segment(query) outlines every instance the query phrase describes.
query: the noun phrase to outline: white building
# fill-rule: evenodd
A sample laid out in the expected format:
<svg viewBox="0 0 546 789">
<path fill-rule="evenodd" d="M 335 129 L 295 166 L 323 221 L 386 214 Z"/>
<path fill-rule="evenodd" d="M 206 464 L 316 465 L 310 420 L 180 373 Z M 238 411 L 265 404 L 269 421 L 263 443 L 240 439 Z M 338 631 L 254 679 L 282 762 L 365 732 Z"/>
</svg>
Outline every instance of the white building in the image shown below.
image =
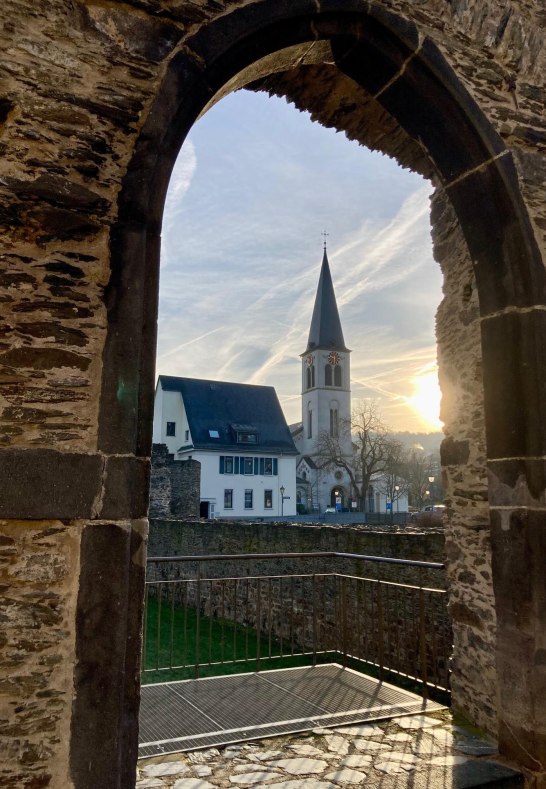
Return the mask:
<svg viewBox="0 0 546 789">
<path fill-rule="evenodd" d="M 349 460 L 352 456 L 351 436 L 340 427 L 351 422 L 350 350 L 346 347 L 333 286 L 327 255 L 325 247 L 307 346 L 301 356 L 302 362 L 301 395 L 302 421 L 291 426 L 291 433 L 299 454 L 297 464 L 297 500 L 311 512 L 324 512 L 328 506 L 351 511 L 353 507 L 352 491 L 348 474 L 341 468 L 324 469 L 317 451 L 317 440 L 322 432 L 340 440 L 342 455 Z M 389 503 L 385 494 L 381 492 L 381 480 L 377 479 L 369 488 L 366 510 L 372 512 L 387 512 Z M 394 505 L 395 510 L 404 511 L 407 507 L 407 498 L 404 494 Z"/>
<path fill-rule="evenodd" d="M 261 386 L 165 376 L 159 376 L 155 396 L 153 442 L 166 444 L 178 461 L 191 458 L 201 463 L 200 512 L 201 517 L 250 518 L 296 514 L 296 450 L 274 388 Z"/>
</svg>

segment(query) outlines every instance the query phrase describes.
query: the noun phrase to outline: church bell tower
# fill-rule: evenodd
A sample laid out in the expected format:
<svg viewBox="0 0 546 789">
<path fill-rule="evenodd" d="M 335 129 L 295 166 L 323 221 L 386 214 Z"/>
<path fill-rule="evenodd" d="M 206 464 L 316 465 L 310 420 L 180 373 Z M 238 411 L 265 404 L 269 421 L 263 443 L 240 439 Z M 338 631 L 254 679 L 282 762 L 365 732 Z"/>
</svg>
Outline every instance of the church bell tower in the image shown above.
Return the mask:
<svg viewBox="0 0 546 789">
<path fill-rule="evenodd" d="M 321 269 L 306 350 L 301 354 L 302 364 L 302 454 L 312 457 L 316 452 L 317 437 L 325 431 L 334 437 L 339 437 L 343 454 L 351 455 L 350 432 L 343 429 L 349 422 L 351 414 L 350 369 L 350 352 L 345 343 L 332 281 L 325 242 Z"/>
</svg>

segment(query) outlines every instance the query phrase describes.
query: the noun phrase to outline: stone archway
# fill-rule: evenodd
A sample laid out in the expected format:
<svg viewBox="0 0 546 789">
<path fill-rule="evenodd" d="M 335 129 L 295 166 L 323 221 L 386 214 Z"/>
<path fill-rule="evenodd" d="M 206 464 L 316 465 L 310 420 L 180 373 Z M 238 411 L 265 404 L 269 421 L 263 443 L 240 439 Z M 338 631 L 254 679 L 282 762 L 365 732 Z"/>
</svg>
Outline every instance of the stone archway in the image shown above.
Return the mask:
<svg viewBox="0 0 546 789">
<path fill-rule="evenodd" d="M 28 772 L 51 771 L 62 786 L 130 786 L 134 778 L 143 555 L 151 426 L 157 286 L 161 216 L 167 182 L 178 150 L 197 116 L 224 93 L 243 84 L 288 95 L 300 107 L 316 108 L 317 116 L 432 178 L 441 188 L 434 204 L 436 255 L 457 284 L 450 296 L 461 312 L 455 334 L 466 325 L 480 326 L 483 371 L 493 585 L 496 602 L 499 736 L 504 754 L 541 773 L 546 753 L 546 714 L 536 702 L 545 678 L 541 644 L 545 613 L 541 557 L 544 552 L 544 333 L 545 275 L 541 253 L 540 174 L 545 168 L 540 129 L 541 64 L 544 60 L 537 0 L 534 17 L 489 15 L 499 24 L 485 36 L 479 17 L 452 9 L 415 10 L 411 1 L 401 0 L 398 16 L 386 10 L 384 4 L 353 0 L 282 3 L 266 0 L 211 8 L 158 2 L 155 12 L 128 4 L 120 9 L 84 2 L 46 8 L 47 25 L 14 13 L 6 32 L 20 24 L 9 93 L 0 103 L 0 115 L 8 172 L 1 184 L 10 245 L 4 258 L 8 303 L 17 317 L 2 347 L 4 409 L 3 490 L 0 515 L 11 520 L 3 530 L 11 550 L 19 551 L 21 587 L 13 593 L 23 606 L 25 582 L 38 597 L 41 587 L 28 568 L 39 554 L 51 570 L 59 621 L 65 624 L 59 647 L 68 667 L 58 679 L 44 660 L 37 675 L 56 686 L 59 699 L 52 714 L 49 768 L 38 754 Z M 485 458 L 473 450 L 470 439 L 481 435 L 480 380 L 470 396 L 474 422 L 448 434 L 442 460 L 450 475 L 453 518 L 475 494 L 484 498 L 483 481 L 468 493 L 468 469 L 483 476 Z M 491 642 L 482 626 L 492 609 L 476 613 L 456 598 L 455 620 L 477 657 L 492 665 Z M 453 378 L 456 361 L 444 322 L 444 346 L 439 349 L 444 387 L 460 392 Z M 528 49 L 514 65 L 502 47 L 517 47 L 516 24 L 527 35 Z M 29 53 L 41 52 L 40 93 L 26 75 Z M 454 256 L 443 248 L 455 237 L 466 267 L 450 272 Z M 523 108 L 519 115 L 491 97 L 491 86 Z M 452 539 L 453 563 L 463 557 L 468 534 Z M 22 645 L 21 661 L 31 671 L 36 654 Z M 31 128 L 37 117 L 49 132 L 43 138 Z M 330 79 L 336 91 L 319 97 Z M 53 349 L 46 339 L 52 335 L 63 347 Z M 43 647 L 53 660 L 56 650 L 52 643 Z"/>
<path fill-rule="evenodd" d="M 335 507 L 338 503 L 342 507 L 346 507 L 346 495 L 343 486 L 337 485 L 332 487 L 330 493 L 330 498 L 329 502 L 330 506 Z"/>
</svg>

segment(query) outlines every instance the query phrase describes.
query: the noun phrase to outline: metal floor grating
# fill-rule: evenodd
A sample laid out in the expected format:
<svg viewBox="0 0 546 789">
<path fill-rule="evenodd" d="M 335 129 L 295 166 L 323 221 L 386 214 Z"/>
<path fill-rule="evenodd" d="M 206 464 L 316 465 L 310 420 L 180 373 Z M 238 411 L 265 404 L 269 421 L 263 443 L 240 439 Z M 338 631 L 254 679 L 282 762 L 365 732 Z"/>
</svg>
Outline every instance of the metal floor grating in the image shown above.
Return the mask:
<svg viewBox="0 0 546 789">
<path fill-rule="evenodd" d="M 425 700 L 414 694 L 336 664 L 277 670 L 142 686 L 141 691 L 139 758 L 221 745 L 259 738 L 309 730 L 319 726 L 323 727 L 370 721 L 444 709 L 440 704 Z"/>
</svg>

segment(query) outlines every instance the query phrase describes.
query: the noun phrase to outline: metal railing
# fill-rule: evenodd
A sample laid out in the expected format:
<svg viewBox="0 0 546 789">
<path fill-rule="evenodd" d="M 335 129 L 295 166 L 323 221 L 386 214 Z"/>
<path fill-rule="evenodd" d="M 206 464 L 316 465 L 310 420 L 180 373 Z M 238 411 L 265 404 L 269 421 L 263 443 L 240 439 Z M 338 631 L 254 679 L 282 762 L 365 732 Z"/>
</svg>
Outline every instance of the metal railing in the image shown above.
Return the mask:
<svg viewBox="0 0 546 789">
<path fill-rule="evenodd" d="M 227 673 L 288 665 L 334 661 L 390 678 L 397 675 L 419 682 L 425 696 L 431 687 L 449 691 L 449 664 L 452 645 L 451 623 L 448 615 L 443 564 L 336 552 L 316 552 L 156 557 L 148 559 L 143 657 L 143 680 L 164 681 L 211 673 Z M 254 570 L 252 575 L 242 573 L 242 569 Z M 255 572 L 262 565 L 265 572 Z"/>
</svg>

